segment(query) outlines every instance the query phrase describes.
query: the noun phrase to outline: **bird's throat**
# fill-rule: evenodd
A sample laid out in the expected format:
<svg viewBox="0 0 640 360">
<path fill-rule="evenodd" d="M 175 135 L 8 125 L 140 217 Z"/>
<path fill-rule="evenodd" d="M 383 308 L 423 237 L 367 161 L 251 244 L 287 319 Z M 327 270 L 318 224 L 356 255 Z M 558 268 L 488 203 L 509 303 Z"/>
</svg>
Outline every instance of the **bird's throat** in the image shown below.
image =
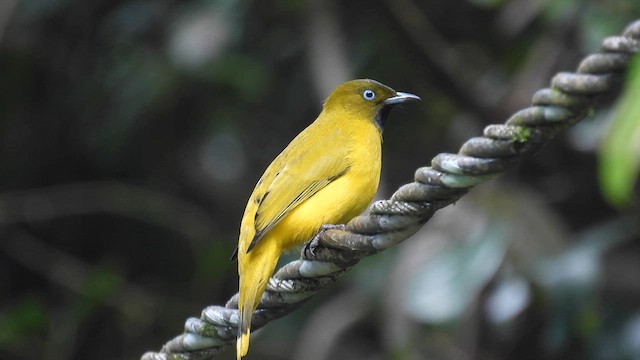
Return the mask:
<svg viewBox="0 0 640 360">
<path fill-rule="evenodd" d="M 393 107 L 392 105 L 387 105 L 382 107 L 382 108 L 378 113 L 375 118 L 375 122 L 381 131 L 384 129 L 384 125 L 388 116 L 390 112 Z"/>
</svg>

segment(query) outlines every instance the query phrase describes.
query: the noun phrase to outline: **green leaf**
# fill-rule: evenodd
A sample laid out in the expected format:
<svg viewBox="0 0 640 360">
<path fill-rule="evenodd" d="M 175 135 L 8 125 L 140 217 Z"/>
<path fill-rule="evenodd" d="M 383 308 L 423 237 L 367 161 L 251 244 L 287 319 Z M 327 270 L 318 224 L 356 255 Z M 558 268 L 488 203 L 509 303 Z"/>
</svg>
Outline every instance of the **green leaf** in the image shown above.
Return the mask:
<svg viewBox="0 0 640 360">
<path fill-rule="evenodd" d="M 93 312 L 96 308 L 107 301 L 111 297 L 118 292 L 124 281 L 120 275 L 109 269 L 100 267 L 96 267 L 87 277 L 84 282 L 82 292 L 83 296 L 78 298 L 75 305 L 77 313 L 80 318 L 87 316 Z"/>
<path fill-rule="evenodd" d="M 640 168 L 640 57 L 636 56 L 633 60 L 630 68 L 625 89 L 616 106 L 613 123 L 602 144 L 599 155 L 599 174 L 601 189 L 606 199 L 615 206 L 622 206 L 629 205 L 634 196 L 633 188 L 638 176 L 638 172 Z"/>
<path fill-rule="evenodd" d="M 39 299 L 28 298 L 16 304 L 11 307 L 0 312 L 0 346 L 8 346 L 27 342 L 29 337 L 33 336 L 46 329 L 48 320 L 48 314 L 46 309 Z"/>
</svg>

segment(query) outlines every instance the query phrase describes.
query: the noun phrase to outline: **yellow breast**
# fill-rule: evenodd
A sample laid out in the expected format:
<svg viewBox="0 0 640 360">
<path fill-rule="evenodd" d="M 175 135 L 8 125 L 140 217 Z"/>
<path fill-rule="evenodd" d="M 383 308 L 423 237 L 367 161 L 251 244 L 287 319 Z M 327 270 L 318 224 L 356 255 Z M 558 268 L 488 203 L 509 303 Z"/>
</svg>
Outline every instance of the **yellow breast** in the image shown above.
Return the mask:
<svg viewBox="0 0 640 360">
<path fill-rule="evenodd" d="M 327 152 L 336 147 L 343 146 L 347 148 L 345 161 L 350 165 L 346 173 L 326 186 L 293 210 L 275 227 L 270 232 L 275 238 L 286 239 L 283 243 L 283 249 L 288 249 L 305 241 L 315 234 L 323 224 L 340 224 L 345 223 L 362 212 L 375 196 L 379 183 L 381 167 L 381 133 L 372 122 L 367 120 L 357 121 L 352 119 L 351 125 L 348 130 L 341 130 L 341 136 L 335 136 L 329 143 L 323 144 Z M 338 120 L 340 115 L 334 115 Z M 324 124 L 324 127 L 332 125 Z"/>
</svg>

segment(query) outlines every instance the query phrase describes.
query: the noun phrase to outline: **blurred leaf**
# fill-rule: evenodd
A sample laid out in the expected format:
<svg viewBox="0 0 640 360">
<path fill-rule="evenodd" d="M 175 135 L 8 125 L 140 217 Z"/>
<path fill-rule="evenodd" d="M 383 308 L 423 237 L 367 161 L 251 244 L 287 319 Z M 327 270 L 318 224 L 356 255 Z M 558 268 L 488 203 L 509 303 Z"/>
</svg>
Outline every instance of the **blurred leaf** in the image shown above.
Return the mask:
<svg viewBox="0 0 640 360">
<path fill-rule="evenodd" d="M 228 184 L 239 180 L 244 173 L 246 166 L 246 156 L 241 143 L 236 133 L 225 129 L 214 133 L 202 145 L 199 153 L 202 168 L 210 175 L 212 179 L 222 183 Z"/>
<path fill-rule="evenodd" d="M 602 326 L 603 311 L 596 301 L 599 288 L 602 284 L 603 273 L 601 264 L 604 254 L 613 247 L 634 236 L 634 230 L 633 220 L 619 219 L 589 229 L 576 239 L 575 245 L 558 256 L 540 261 L 535 267 L 533 275 L 537 283 L 542 285 L 545 289 L 544 293 L 551 300 L 552 306 L 551 320 L 546 332 L 546 340 L 549 346 L 556 349 L 567 343 L 571 337 L 577 335 L 584 340 L 593 336 Z"/>
<path fill-rule="evenodd" d="M 205 281 L 211 281 L 211 279 L 218 279 L 223 278 L 234 272 L 232 269 L 237 265 L 229 260 L 234 249 L 230 249 L 229 242 L 217 241 L 212 241 L 205 247 L 197 250 L 195 259 L 197 267 L 197 272 L 194 276 L 193 283 L 198 286 Z"/>
<path fill-rule="evenodd" d="M 502 5 L 507 1 L 503 0 L 467 0 L 471 3 L 481 7 L 491 8 L 503 6 Z"/>
<path fill-rule="evenodd" d="M 42 303 L 38 299 L 28 298 L 16 304 L 12 307 L 0 313 L 0 346 L 9 346 L 25 341 L 39 331 L 46 328 L 48 320 L 48 316 L 47 311 Z"/>
<path fill-rule="evenodd" d="M 39 20 L 39 19 L 54 13 L 66 7 L 70 6 L 73 2 L 73 0 L 32 0 L 28 1 L 19 1 L 19 13 L 31 21 Z"/>
<path fill-rule="evenodd" d="M 83 292 L 84 296 L 78 299 L 78 307 L 80 311 L 80 316 L 86 316 L 97 306 L 105 302 L 106 299 L 115 293 L 123 282 L 122 278 L 112 270 L 103 268 L 96 268 L 93 273 L 89 274 L 84 285 Z"/>
<path fill-rule="evenodd" d="M 125 41 L 129 41 L 135 37 L 145 33 L 151 29 L 153 24 L 161 17 L 163 7 L 162 3 L 149 0 L 141 0 L 139 1 L 125 2 L 115 9 L 106 17 L 103 31 L 113 37 L 118 37 Z"/>
<path fill-rule="evenodd" d="M 525 310 L 531 301 L 532 294 L 527 280 L 522 276 L 515 274 L 500 279 L 493 290 L 489 295 L 485 304 L 485 309 L 489 320 L 495 324 L 503 324 L 512 320 Z"/>
<path fill-rule="evenodd" d="M 554 287 L 561 291 L 578 295 L 580 297 L 593 295 L 590 293 L 596 285 L 600 275 L 600 259 L 605 252 L 621 242 L 634 236 L 632 221 L 625 219 L 620 219 L 593 227 L 586 231 L 577 238 L 574 245 L 558 256 L 544 259 L 537 264 L 534 274 L 538 282 L 546 286 Z M 579 292 L 575 289 L 584 289 Z"/>
<path fill-rule="evenodd" d="M 623 328 L 621 336 L 618 337 L 620 342 L 620 349 L 624 351 L 629 358 L 633 358 L 634 354 L 636 357 L 640 356 L 640 311 L 634 314 L 636 315 L 631 316 Z"/>
<path fill-rule="evenodd" d="M 575 14 L 576 10 L 580 5 L 580 0 L 558 0 L 554 1 L 548 1 L 545 5 L 543 14 L 546 19 L 548 23 L 555 23 L 568 21 L 573 18 L 575 18 Z"/>
<path fill-rule="evenodd" d="M 236 53 L 226 53 L 217 59 L 213 65 L 213 75 L 216 81 L 220 84 L 227 85 L 237 92 L 237 94 L 248 100 L 255 100 L 265 92 L 269 83 L 269 74 L 265 64 L 254 58 L 248 55 Z"/>
<path fill-rule="evenodd" d="M 105 70 L 105 84 L 110 96 L 109 101 L 109 109 L 103 114 L 88 116 L 96 110 L 87 107 L 85 120 L 91 131 L 88 141 L 97 148 L 106 156 L 118 153 L 124 149 L 126 144 L 131 142 L 134 135 L 149 123 L 145 114 L 162 107 L 174 99 L 174 92 L 177 80 L 169 65 L 160 57 L 155 54 L 144 49 L 136 49 L 132 44 L 118 46 L 103 63 Z M 79 91 L 88 93 L 90 89 L 80 86 Z M 94 124 L 96 119 L 104 119 L 99 125 Z M 122 56 L 121 52 L 126 52 L 126 56 Z"/>
<path fill-rule="evenodd" d="M 185 9 L 175 25 L 168 46 L 169 55 L 174 64 L 185 69 L 198 69 L 204 67 L 207 63 L 221 55 L 232 40 L 233 34 L 238 32 L 231 21 L 233 17 L 226 11 L 222 11 L 213 7 L 190 6 Z"/>
<path fill-rule="evenodd" d="M 440 254 L 415 272 L 409 283 L 408 294 L 405 305 L 408 312 L 415 318 L 427 323 L 445 323 L 457 320 L 463 313 L 471 301 L 493 276 L 502 262 L 507 248 L 506 233 L 505 228 L 499 225 L 495 225 L 485 232 L 466 242 L 464 246 L 451 248 Z"/>
<path fill-rule="evenodd" d="M 583 8 L 580 9 L 582 16 L 580 20 L 580 25 L 582 33 L 581 39 L 582 47 L 587 51 L 597 51 L 600 47 L 603 39 L 618 32 L 627 23 L 634 20 L 634 19 L 640 11 L 640 2 L 636 1 L 622 0 L 609 0 L 605 2 L 596 1 L 588 2 L 583 2 Z"/>
<path fill-rule="evenodd" d="M 638 98 L 640 91 L 640 57 L 636 56 L 629 71 L 628 80 L 622 97 L 617 103 L 613 125 L 604 140 L 600 151 L 599 166 L 599 175 L 601 187 L 605 197 L 611 203 L 617 206 L 629 205 L 634 197 L 633 188 L 637 180 L 640 167 L 640 102 Z"/>
</svg>

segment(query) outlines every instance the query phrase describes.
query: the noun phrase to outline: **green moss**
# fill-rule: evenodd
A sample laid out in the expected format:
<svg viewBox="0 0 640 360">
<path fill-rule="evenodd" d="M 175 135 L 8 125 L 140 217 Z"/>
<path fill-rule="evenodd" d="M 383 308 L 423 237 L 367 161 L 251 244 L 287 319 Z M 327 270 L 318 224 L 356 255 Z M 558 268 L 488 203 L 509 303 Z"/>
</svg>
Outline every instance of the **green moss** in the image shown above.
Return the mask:
<svg viewBox="0 0 640 360">
<path fill-rule="evenodd" d="M 513 141 L 522 143 L 526 142 L 530 139 L 532 134 L 530 129 L 525 127 L 519 127 L 517 132 L 515 132 L 512 138 Z"/>
<path fill-rule="evenodd" d="M 218 333 L 217 328 L 213 325 L 208 324 L 204 324 L 201 330 L 200 335 L 201 335 L 208 338 L 218 338 Z"/>
</svg>

